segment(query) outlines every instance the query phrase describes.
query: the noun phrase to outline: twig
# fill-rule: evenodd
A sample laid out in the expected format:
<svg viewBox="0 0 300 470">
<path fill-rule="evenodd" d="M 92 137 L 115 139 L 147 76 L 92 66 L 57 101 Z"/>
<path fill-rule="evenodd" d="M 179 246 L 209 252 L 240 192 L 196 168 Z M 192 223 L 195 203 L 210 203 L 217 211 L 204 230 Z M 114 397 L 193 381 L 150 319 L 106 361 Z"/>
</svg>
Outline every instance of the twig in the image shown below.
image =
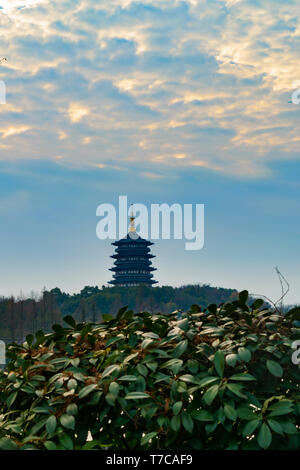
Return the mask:
<svg viewBox="0 0 300 470">
<path fill-rule="evenodd" d="M 278 309 L 276 305 L 276 303 L 274 303 L 271 299 L 264 295 L 260 294 L 250 293 L 250 296 L 257 297 L 255 298 L 260 298 L 262 297 L 272 304 L 275 309 L 278 313 L 281 313 Z"/>
<path fill-rule="evenodd" d="M 279 302 L 281 302 L 281 313 L 283 309 L 283 300 L 286 295 L 287 295 L 290 289 L 290 286 L 288 282 L 278 268 L 277 266 L 275 269 L 279 279 L 281 286 L 282 295 L 281 296 L 275 303 L 276 304 Z M 281 281 L 284 281 L 285 282 L 287 287 L 285 292 L 284 289 L 283 282 Z"/>
<path fill-rule="evenodd" d="M 282 302 L 285 296 L 287 295 L 290 289 L 290 286 L 288 282 L 279 270 L 277 266 L 275 269 L 277 274 L 278 275 L 281 286 L 281 292 L 282 294 L 280 298 L 275 302 L 266 296 L 261 294 L 255 294 L 251 293 L 250 295 L 254 297 L 261 297 L 265 298 L 268 302 L 270 302 L 275 309 L 277 313 L 282 314 L 283 312 L 283 304 Z M 283 281 L 285 282 L 287 286 L 286 291 L 284 291 L 284 288 Z M 277 307 L 278 302 L 281 302 L 281 304 L 280 308 Z"/>
</svg>

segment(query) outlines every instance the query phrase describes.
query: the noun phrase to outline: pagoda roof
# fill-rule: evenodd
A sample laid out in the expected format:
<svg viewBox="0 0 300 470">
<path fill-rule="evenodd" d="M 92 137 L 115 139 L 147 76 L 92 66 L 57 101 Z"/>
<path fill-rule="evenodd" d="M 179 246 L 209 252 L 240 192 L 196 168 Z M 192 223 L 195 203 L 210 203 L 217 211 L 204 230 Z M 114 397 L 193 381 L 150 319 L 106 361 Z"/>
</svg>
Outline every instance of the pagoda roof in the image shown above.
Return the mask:
<svg viewBox="0 0 300 470">
<path fill-rule="evenodd" d="M 158 269 L 148 265 L 142 266 L 133 265 L 129 266 L 121 265 L 120 266 L 116 265 L 112 268 L 109 268 L 110 271 L 122 271 L 141 270 L 146 269 L 150 272 L 151 271 L 155 271 Z"/>
<path fill-rule="evenodd" d="M 124 256 L 138 256 L 143 257 L 148 259 L 153 258 L 157 257 L 156 256 L 148 253 L 144 253 L 140 254 L 141 253 L 133 253 L 135 252 L 127 254 L 118 253 L 110 256 L 111 258 L 118 259 Z"/>
<path fill-rule="evenodd" d="M 124 245 L 128 245 L 137 243 L 142 245 L 146 245 L 149 246 L 154 244 L 154 243 L 141 237 L 135 232 L 133 233 L 136 235 L 130 235 L 129 233 L 123 238 L 117 241 L 112 243 L 112 245 L 117 246 Z"/>
<path fill-rule="evenodd" d="M 130 284 L 135 283 L 139 285 L 151 285 L 156 284 L 159 282 L 151 279 L 143 280 L 142 281 L 138 279 L 136 280 L 129 278 L 131 279 L 125 279 L 121 281 L 119 280 L 114 279 L 110 281 L 108 281 L 108 284 L 116 285 L 116 286 L 120 284 Z"/>
</svg>

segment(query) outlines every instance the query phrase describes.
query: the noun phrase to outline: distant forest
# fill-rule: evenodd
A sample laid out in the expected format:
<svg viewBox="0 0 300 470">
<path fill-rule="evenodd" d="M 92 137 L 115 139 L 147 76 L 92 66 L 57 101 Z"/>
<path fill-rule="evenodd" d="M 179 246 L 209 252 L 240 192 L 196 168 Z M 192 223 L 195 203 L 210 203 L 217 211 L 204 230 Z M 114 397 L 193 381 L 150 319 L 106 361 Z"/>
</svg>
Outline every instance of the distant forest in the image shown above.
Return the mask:
<svg viewBox="0 0 300 470">
<path fill-rule="evenodd" d="M 63 292 L 58 288 L 43 292 L 40 297 L 34 296 L 28 299 L 2 298 L 0 302 L 0 339 L 9 342 L 22 342 L 28 334 L 33 333 L 39 330 L 50 331 L 53 324 L 62 324 L 64 316 L 71 315 L 78 321 L 100 322 L 103 314 L 115 315 L 121 307 L 126 306 L 135 311 L 143 311 L 169 313 L 175 310 L 187 310 L 191 305 L 196 304 L 205 307 L 212 303 L 218 304 L 233 300 L 237 295 L 237 291 L 232 289 L 218 288 L 207 285 L 188 285 L 177 288 L 167 286 L 150 288 L 141 286 L 128 288 L 122 287 L 108 287 L 102 286 L 102 288 L 87 286 L 82 289 L 80 293 L 71 295 Z"/>
</svg>

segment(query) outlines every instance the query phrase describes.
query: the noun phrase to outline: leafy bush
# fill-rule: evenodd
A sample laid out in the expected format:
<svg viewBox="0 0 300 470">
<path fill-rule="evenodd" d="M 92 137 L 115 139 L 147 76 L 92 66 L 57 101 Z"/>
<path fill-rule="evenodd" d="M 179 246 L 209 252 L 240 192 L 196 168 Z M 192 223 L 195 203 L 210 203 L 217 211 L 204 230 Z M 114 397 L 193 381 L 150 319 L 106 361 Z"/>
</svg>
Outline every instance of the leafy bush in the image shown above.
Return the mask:
<svg viewBox="0 0 300 470">
<path fill-rule="evenodd" d="M 54 324 L 52 334 L 37 333 L 35 339 L 31 334 L 23 345 L 10 345 L 8 349 L 9 362 L 7 370 L 0 374 L 1 415 L 0 420 L 0 449 L 99 449 L 103 448 L 126 449 L 300 449 L 300 393 L 299 388 L 300 368 L 291 361 L 293 340 L 300 338 L 300 329 L 295 327 L 294 320 L 300 316 L 297 308 L 284 317 L 275 311 L 263 308 L 263 300 L 256 300 L 249 308 L 247 304 L 248 294 L 245 290 L 239 296 L 239 300 L 218 306 L 212 304 L 204 312 L 195 304 L 187 313 L 175 312 L 169 315 L 142 313 L 135 314 L 125 308 L 121 309 L 115 319 L 105 314 L 103 323 L 96 325 L 84 323 L 76 324 L 72 317 L 65 317 L 67 328 Z"/>
</svg>

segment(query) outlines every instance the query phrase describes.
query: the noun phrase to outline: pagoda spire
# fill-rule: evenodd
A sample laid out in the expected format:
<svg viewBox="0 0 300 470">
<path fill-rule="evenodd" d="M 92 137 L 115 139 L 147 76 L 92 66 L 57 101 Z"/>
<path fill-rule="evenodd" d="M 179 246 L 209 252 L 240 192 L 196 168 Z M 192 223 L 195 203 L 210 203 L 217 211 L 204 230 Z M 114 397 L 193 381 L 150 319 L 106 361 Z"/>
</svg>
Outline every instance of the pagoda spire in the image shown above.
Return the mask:
<svg viewBox="0 0 300 470">
<path fill-rule="evenodd" d="M 130 224 L 129 233 L 133 232 L 136 233 L 135 220 L 136 217 L 135 216 L 133 212 L 133 204 L 131 204 L 130 222 Z"/>
</svg>

